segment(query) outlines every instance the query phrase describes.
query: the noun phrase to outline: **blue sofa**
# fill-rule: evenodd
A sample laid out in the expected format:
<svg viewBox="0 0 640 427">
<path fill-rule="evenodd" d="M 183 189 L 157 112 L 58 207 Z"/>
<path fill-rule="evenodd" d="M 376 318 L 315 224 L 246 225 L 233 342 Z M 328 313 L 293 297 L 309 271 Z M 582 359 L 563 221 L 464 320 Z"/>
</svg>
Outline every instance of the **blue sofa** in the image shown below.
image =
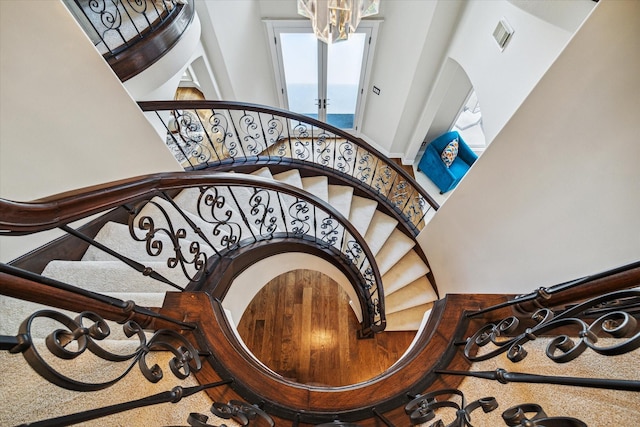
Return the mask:
<svg viewBox="0 0 640 427">
<path fill-rule="evenodd" d="M 432 141 L 427 147 L 418 165 L 418 169 L 433 181 L 439 188 L 441 194 L 448 192 L 456 186 L 469 169 L 472 164 L 477 160 L 477 156 L 466 144 L 457 131 L 450 131 Z M 441 158 L 441 154 L 445 147 L 456 137 L 458 138 L 458 152 L 457 156 L 451 165 L 447 167 Z"/>
</svg>

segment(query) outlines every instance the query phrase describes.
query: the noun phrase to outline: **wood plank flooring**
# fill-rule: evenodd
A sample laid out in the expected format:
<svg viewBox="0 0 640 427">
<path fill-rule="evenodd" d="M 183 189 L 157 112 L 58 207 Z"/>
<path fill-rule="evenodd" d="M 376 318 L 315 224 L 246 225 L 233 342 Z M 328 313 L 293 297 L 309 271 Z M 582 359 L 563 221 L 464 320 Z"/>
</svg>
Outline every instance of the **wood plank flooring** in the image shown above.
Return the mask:
<svg viewBox="0 0 640 427">
<path fill-rule="evenodd" d="M 404 353 L 415 336 L 415 332 L 384 332 L 371 339 L 357 340 L 356 335 L 359 325 L 356 317 L 349 305 L 349 298 L 340 285 L 324 274 L 309 270 L 296 270 L 277 277 L 266 285 L 251 302 L 240 321 L 238 327 L 239 334 L 255 356 L 271 369 L 287 378 L 302 384 L 336 386 L 350 385 L 367 380 L 385 371 Z"/>
</svg>

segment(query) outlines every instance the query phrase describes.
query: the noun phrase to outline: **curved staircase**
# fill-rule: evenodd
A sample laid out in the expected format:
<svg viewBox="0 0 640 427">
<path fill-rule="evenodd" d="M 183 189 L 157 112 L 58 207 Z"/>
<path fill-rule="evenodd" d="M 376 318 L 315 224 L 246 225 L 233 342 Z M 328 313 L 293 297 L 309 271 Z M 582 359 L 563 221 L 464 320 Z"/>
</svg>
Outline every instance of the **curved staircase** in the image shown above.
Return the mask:
<svg viewBox="0 0 640 427">
<path fill-rule="evenodd" d="M 251 174 L 262 178 L 285 183 L 312 194 L 331 205 L 350 221 L 367 242 L 380 269 L 386 302 L 387 331 L 418 330 L 437 296 L 426 275 L 430 269 L 414 249 L 415 242 L 398 228 L 398 221 L 379 210 L 377 201 L 354 195 L 353 187 L 329 184 L 326 176 L 303 177 L 294 169 L 273 175 L 268 168 L 261 168 Z M 132 240 L 129 226 L 116 222 L 107 222 L 93 238 L 96 242 L 160 274 L 166 283 L 140 273 L 97 246 L 90 245 L 79 260 L 54 260 L 48 263 L 42 272 L 42 276 L 125 301 L 131 300 L 140 306 L 161 308 L 167 292 L 188 287 L 189 277 L 196 278 L 197 270 L 193 264 L 187 264 L 184 273 L 177 268 L 170 268 L 147 250 L 144 238 L 146 231 L 137 228 L 132 231 L 141 241 Z M 171 222 L 175 228 L 193 229 L 193 223 L 201 230 L 202 234 L 190 233 L 181 245 L 188 248 L 195 240 L 199 245 L 199 249 L 208 257 L 225 248 L 208 246 L 206 236 L 215 235 L 214 226 L 199 218 L 198 207 L 194 202 L 198 189 L 189 187 L 172 199 L 186 213 L 182 216 L 164 198 L 156 197 L 140 209 L 133 223 L 141 227 L 144 216 L 159 217 L 158 213 L 166 212 L 170 218 L 167 224 L 156 223 L 155 227 L 168 227 Z M 14 335 L 23 320 L 36 311 L 47 307 L 17 299 L 1 296 L 0 309 L 4 314 L 0 334 Z M 120 350 L 134 346 L 115 326 L 113 335 L 103 344 L 109 349 Z M 159 390 L 156 385 L 137 386 L 139 396 L 172 388 L 165 384 Z M 74 400 L 77 408 L 91 408 L 98 405 L 90 400 L 75 396 L 69 398 Z M 33 334 L 41 342 L 51 330 L 51 325 L 34 327 Z M 0 420 L 1 425 L 26 421 L 15 417 L 23 414 L 4 413 Z M 53 386 L 47 383 L 43 389 L 41 382 L 34 378 L 33 393 L 37 395 Z M 169 249 L 174 246 L 170 238 L 157 236 L 156 240 Z M 170 411 L 174 424 L 180 411 L 175 409 Z M 9 356 L 12 367 L 18 356 Z M 321 227 L 322 218 L 317 218 L 316 227 Z M 49 407 L 47 417 L 54 415 Z M 69 411 L 63 408 L 58 411 L 63 414 Z M 240 198 L 239 203 L 248 203 Z"/>
<path fill-rule="evenodd" d="M 430 270 L 414 249 L 415 241 L 399 230 L 395 219 L 377 209 L 377 201 L 353 195 L 353 187 L 328 184 L 327 176 L 301 177 L 297 169 L 272 175 L 268 168 L 262 168 L 252 174 L 286 183 L 315 195 L 335 208 L 348 219 L 364 237 L 377 261 L 384 287 L 387 331 L 417 330 L 437 296 L 426 275 Z M 172 290 L 171 286 L 140 274 L 104 251 L 92 245 L 78 261 L 54 260 L 47 265 L 41 275 L 124 300 L 132 300 L 142 306 L 161 307 L 166 290 Z M 179 269 L 169 268 L 156 257 L 148 254 L 144 247 L 145 242 L 132 241 L 127 225 L 109 222 L 98 233 L 95 238 L 97 242 L 151 268 L 183 289 L 189 282 Z M 199 218 L 193 196 L 193 189 L 188 189 L 174 198 L 175 202 L 192 215 L 190 219 L 203 229 L 205 235 L 212 235 L 213 227 Z M 204 240 L 200 239 L 200 249 L 209 256 L 214 255 Z M 174 217 L 172 221 L 175 227 L 190 227 L 185 221 Z M 156 198 L 155 202 L 170 210 L 168 202 Z M 138 216 L 144 217 L 148 212 L 143 209 Z M 170 240 L 166 237 L 163 244 L 170 245 Z M 13 316 L 14 322 L 25 317 Z M 9 334 L 16 329 L 7 327 Z M 137 236 L 145 235 L 140 229 Z"/>
</svg>

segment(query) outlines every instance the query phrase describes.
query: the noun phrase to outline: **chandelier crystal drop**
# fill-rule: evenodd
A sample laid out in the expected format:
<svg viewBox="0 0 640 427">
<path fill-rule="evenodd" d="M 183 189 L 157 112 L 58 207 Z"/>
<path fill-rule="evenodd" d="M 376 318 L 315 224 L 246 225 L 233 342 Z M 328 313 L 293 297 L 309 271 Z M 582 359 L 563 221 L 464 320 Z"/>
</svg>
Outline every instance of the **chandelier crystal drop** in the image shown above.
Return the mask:
<svg viewBox="0 0 640 427">
<path fill-rule="evenodd" d="M 318 39 L 328 44 L 349 39 L 349 35 L 355 31 L 362 18 L 375 15 L 379 12 L 379 0 L 298 0 L 297 5 L 299 14 L 310 19 L 315 34 Z"/>
</svg>

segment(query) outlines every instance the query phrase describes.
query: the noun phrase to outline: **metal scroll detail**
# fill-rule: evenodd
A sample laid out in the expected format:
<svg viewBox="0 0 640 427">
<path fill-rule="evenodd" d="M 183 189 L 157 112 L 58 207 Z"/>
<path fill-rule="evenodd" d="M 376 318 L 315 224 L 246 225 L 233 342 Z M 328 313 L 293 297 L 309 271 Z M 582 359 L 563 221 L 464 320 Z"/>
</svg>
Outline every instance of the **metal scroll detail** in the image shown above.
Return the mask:
<svg viewBox="0 0 640 427">
<path fill-rule="evenodd" d="M 167 210 L 168 206 L 164 206 L 154 199 L 146 203 L 142 203 L 130 211 L 129 224 L 129 232 L 134 241 L 145 242 L 146 254 L 152 257 L 161 257 L 166 246 L 169 242 L 172 246 L 167 250 L 166 265 L 171 269 L 179 267 L 187 279 L 191 281 L 196 280 L 207 268 L 207 254 L 201 247 L 198 236 L 202 241 L 206 241 L 202 235 L 195 236 L 197 228 L 190 223 L 188 228 L 174 224 L 175 221 Z M 142 273 L 148 275 L 152 269 L 148 268 L 149 272 Z M 209 248 L 215 248 L 209 243 Z M 147 210 L 142 209 L 147 206 Z"/>
<path fill-rule="evenodd" d="M 204 187 L 200 189 L 200 194 L 197 201 L 197 210 L 199 217 L 208 223 L 214 225 L 211 234 L 214 239 L 218 239 L 215 243 L 214 247 L 230 249 L 238 244 L 242 239 L 242 227 L 235 217 L 233 207 L 230 200 L 233 196 L 230 188 L 216 187 Z"/>
<path fill-rule="evenodd" d="M 106 321 L 97 314 L 86 311 L 81 313 L 73 319 L 59 312 L 51 310 L 42 310 L 34 313 L 21 323 L 18 338 L 20 344 L 9 351 L 13 353 L 22 353 L 27 362 L 37 373 L 50 382 L 66 389 L 84 392 L 104 389 L 116 383 L 127 375 L 137 363 L 141 372 L 148 381 L 156 384 L 163 376 L 163 370 L 156 364 L 149 366 L 146 356 L 152 351 L 159 350 L 170 351 L 174 356 L 169 362 L 169 367 L 174 376 L 180 379 L 186 379 L 192 371 L 197 372 L 202 368 L 198 350 L 183 336 L 173 330 L 158 330 L 149 339 L 137 323 L 128 320 L 122 328 L 126 336 L 130 338 L 135 335 L 139 340 L 139 344 L 134 352 L 126 354 L 116 354 L 100 346 L 98 342 L 108 338 L 111 331 Z M 102 382 L 89 382 L 71 378 L 60 371 L 64 360 L 76 360 L 87 351 L 98 358 L 112 362 L 128 362 L 128 365 L 120 375 L 110 380 Z M 44 356 L 33 342 L 32 326 L 36 318 L 45 318 L 53 320 L 63 325 L 65 329 L 56 329 L 46 337 L 45 343 L 50 355 Z"/>
<path fill-rule="evenodd" d="M 436 419 L 436 410 L 444 408 L 449 408 L 455 410 L 456 416 L 455 420 L 446 427 L 462 427 L 471 425 L 471 413 L 481 407 L 485 414 L 498 408 L 498 403 L 494 397 L 486 397 L 467 404 L 464 394 L 460 391 L 456 389 L 443 389 L 417 396 L 405 406 L 405 413 L 410 416 L 411 425 L 416 425 L 421 424 L 435 420 L 431 425 L 433 427 L 445 427 L 444 422 L 440 419 Z M 438 396 L 449 396 L 452 395 L 459 396 L 461 400 L 461 404 L 447 399 L 442 400 L 438 400 Z"/>
<path fill-rule="evenodd" d="M 249 426 L 251 422 L 259 417 L 271 427 L 275 426 L 275 423 L 269 415 L 257 406 L 242 401 L 232 400 L 227 403 L 214 402 L 211 408 L 211 412 L 218 417 L 226 420 L 231 419 L 242 426 Z M 209 417 L 203 414 L 195 413 L 191 413 L 187 421 L 190 426 L 197 427 L 216 427 L 215 425 L 207 423 Z M 220 427 L 224 426 L 226 424 L 221 424 Z"/>
<path fill-rule="evenodd" d="M 499 407 L 497 400 L 493 397 L 485 397 L 467 404 L 464 394 L 456 389 L 442 389 L 422 395 L 416 397 L 405 406 L 405 411 L 410 418 L 412 425 L 421 424 L 431 422 L 430 427 L 463 427 L 472 426 L 471 413 L 480 408 L 486 413 L 492 412 Z M 586 427 L 587 424 L 575 418 L 561 416 L 549 418 L 540 405 L 533 403 L 526 403 L 511 407 L 503 412 L 501 416 L 507 426 L 536 427 Z M 455 411 L 455 420 L 446 425 L 437 415 L 438 410 Z M 451 400 L 454 396 L 460 396 L 461 404 Z M 440 397 L 446 398 L 439 401 Z"/>
<path fill-rule="evenodd" d="M 556 312 L 546 308 L 536 311 L 532 317 L 535 325 L 520 332 L 520 319 L 514 316 L 505 319 L 497 323 L 489 323 L 481 328 L 471 337 L 467 339 L 464 352 L 469 361 L 481 361 L 489 359 L 506 352 L 509 359 L 513 362 L 519 362 L 528 355 L 524 345 L 542 335 L 548 335 L 559 328 L 564 328 L 563 333 L 552 339 L 546 350 L 547 357 L 558 363 L 568 362 L 576 358 L 588 348 L 602 355 L 609 356 L 627 353 L 640 347 L 640 333 L 637 320 L 629 313 L 640 300 L 640 290 L 623 290 L 599 296 L 565 310 Z M 599 336 L 618 339 L 615 345 L 598 345 Z M 493 344 L 493 349 L 484 352 L 480 350 L 489 344 Z M 586 320 L 596 317 L 590 324 Z"/>
<path fill-rule="evenodd" d="M 514 426 L 533 427 L 537 426 L 544 427 L 587 427 L 587 424 L 575 418 L 567 417 L 548 417 L 540 405 L 529 403 L 512 407 L 503 412 L 502 417 L 507 426 Z M 527 414 L 534 414 L 528 418 Z"/>
</svg>

